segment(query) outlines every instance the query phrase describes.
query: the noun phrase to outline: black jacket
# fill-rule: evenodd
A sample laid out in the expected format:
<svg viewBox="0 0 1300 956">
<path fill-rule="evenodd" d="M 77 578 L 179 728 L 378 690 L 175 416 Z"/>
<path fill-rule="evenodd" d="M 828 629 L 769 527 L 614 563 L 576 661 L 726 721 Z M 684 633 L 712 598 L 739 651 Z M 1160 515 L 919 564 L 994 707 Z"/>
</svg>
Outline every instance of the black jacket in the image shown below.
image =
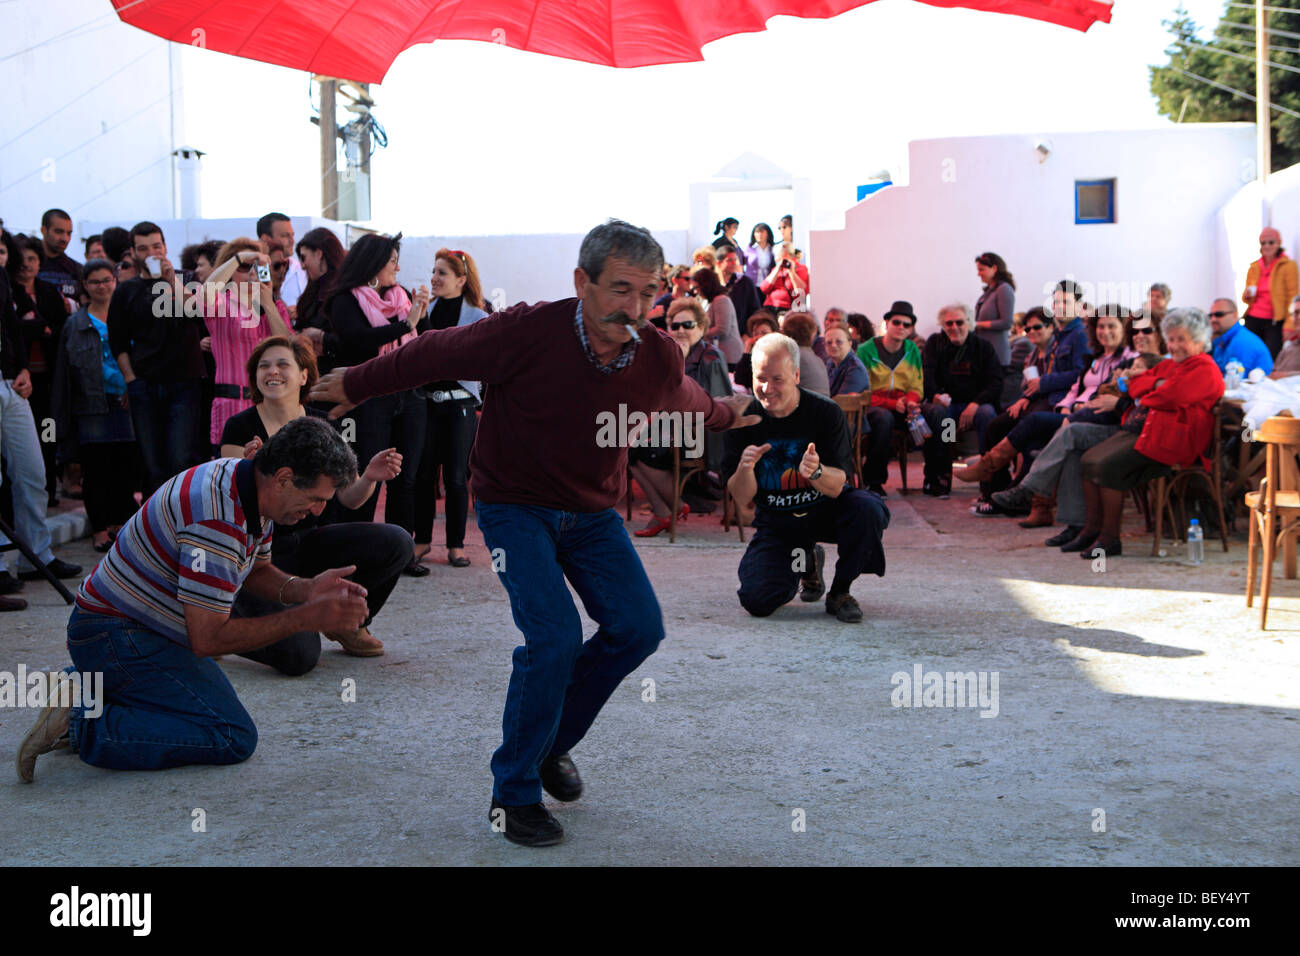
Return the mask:
<svg viewBox="0 0 1300 956">
<path fill-rule="evenodd" d="M 991 343 L 971 333 L 961 346 L 954 346 L 943 331 L 931 335 L 923 348 L 924 399 L 932 402 L 935 395 L 947 393 L 951 398 L 953 405 L 959 407 L 971 403 L 997 405 L 1002 388 L 1003 368 Z"/>
<path fill-rule="evenodd" d="M 11 287 L 7 273 L 0 268 L 0 378 L 11 380 L 27 367 L 27 354 L 21 328 L 14 305 Z"/>
</svg>

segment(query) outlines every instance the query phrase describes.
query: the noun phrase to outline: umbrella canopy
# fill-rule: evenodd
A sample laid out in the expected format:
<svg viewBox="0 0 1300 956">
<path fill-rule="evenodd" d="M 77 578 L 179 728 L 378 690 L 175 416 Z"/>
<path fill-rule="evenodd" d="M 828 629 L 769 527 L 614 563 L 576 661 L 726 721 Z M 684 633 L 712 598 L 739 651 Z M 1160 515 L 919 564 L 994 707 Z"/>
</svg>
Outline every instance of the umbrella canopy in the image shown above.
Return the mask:
<svg viewBox="0 0 1300 956">
<path fill-rule="evenodd" d="M 702 60 L 701 45 L 734 34 L 762 31 L 771 16 L 829 18 L 875 0 L 737 0 L 728 4 L 688 5 L 673 0 L 368 0 L 364 4 L 352 0 L 111 0 L 122 21 L 172 41 L 324 75 L 361 82 L 380 83 L 397 55 L 411 46 L 444 38 L 492 42 L 543 54 L 616 67 L 633 67 Z M 1080 30 L 1111 18 L 1111 0 L 921 0 L 934 6 L 967 8 L 1032 18 Z"/>
</svg>

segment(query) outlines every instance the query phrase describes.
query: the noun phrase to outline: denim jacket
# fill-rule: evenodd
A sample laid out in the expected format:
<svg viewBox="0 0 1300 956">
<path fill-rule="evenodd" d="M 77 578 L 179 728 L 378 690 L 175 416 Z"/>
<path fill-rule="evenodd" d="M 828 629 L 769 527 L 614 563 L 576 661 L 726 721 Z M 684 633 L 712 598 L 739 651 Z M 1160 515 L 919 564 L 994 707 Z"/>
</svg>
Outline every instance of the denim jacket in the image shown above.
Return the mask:
<svg viewBox="0 0 1300 956">
<path fill-rule="evenodd" d="M 60 443 L 75 440 L 75 418 L 85 415 L 106 414 L 111 410 L 106 396 L 102 363 L 103 343 L 90 318 L 88 311 L 84 306 L 68 319 L 62 332 L 51 390 L 51 409 Z"/>
</svg>

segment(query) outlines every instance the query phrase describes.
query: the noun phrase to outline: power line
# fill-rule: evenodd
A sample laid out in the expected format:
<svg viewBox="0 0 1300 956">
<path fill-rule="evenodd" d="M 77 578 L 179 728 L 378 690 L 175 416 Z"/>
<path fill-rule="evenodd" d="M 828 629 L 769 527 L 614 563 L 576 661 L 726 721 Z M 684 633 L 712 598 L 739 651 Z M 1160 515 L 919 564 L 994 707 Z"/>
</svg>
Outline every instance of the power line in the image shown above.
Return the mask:
<svg viewBox="0 0 1300 956">
<path fill-rule="evenodd" d="M 1249 40 L 1232 36 L 1225 36 L 1215 38 L 1221 42 L 1230 42 L 1240 44 L 1249 49 L 1256 49 L 1256 44 L 1253 40 Z M 1272 52 L 1300 54 L 1300 47 L 1272 46 L 1271 44 L 1267 49 Z"/>
<path fill-rule="evenodd" d="M 1262 9 L 1267 13 L 1281 13 L 1300 14 L 1300 9 L 1283 7 L 1265 6 Z M 1256 10 L 1256 4 L 1240 3 L 1228 3 L 1230 8 L 1246 9 L 1252 11 Z"/>
<path fill-rule="evenodd" d="M 167 154 L 137 171 L 124 179 L 106 189 L 97 195 L 73 208 L 72 211 L 74 213 L 94 202 L 128 182 L 132 180 L 162 163 L 170 160 L 171 155 Z"/>
<path fill-rule="evenodd" d="M 1205 44 L 1192 44 L 1185 41 L 1174 41 L 1190 48 L 1215 52 L 1252 63 L 1256 63 L 1256 57 L 1246 55 Z M 1274 62 L 1270 60 L 1267 65 L 1273 68 L 1300 74 L 1300 68 Z"/>
<path fill-rule="evenodd" d="M 108 127 L 77 146 L 47 161 L 57 162 L 84 148 L 103 136 L 156 106 L 171 95 L 171 90 L 161 97 L 138 110 L 112 126 Z M 0 189 L 0 193 L 7 191 L 18 184 L 42 171 L 45 167 L 44 161 L 41 166 L 17 179 Z"/>
<path fill-rule="evenodd" d="M 5 149 L 66 109 L 100 86 L 104 84 L 148 55 L 162 48 L 157 46 L 147 50 L 139 56 L 117 70 L 93 84 L 88 88 L 75 96 L 62 106 L 47 115 L 27 129 L 0 145 L 0 150 Z"/>
<path fill-rule="evenodd" d="M 146 1 L 147 0 L 133 0 L 121 7 L 85 23 L 39 42 L 27 48 L 0 57 L 0 63 L 4 62 L 60 40 L 68 38 L 105 20 L 120 19 L 120 14 L 125 11 Z"/>
<path fill-rule="evenodd" d="M 1232 21 L 1222 20 L 1218 26 L 1224 26 L 1251 31 L 1253 33 L 1256 27 L 1252 24 L 1247 24 L 1237 23 Z M 1270 35 L 1282 36 L 1287 38 L 1300 40 L 1300 33 L 1284 31 L 1270 27 L 1269 31 Z"/>
<path fill-rule="evenodd" d="M 1257 98 L 1253 95 L 1239 90 L 1179 68 L 1172 65 L 1164 68 L 1184 76 L 1197 80 L 1224 91 L 1257 103 Z M 1271 109 L 1300 119 L 1300 113 L 1274 103 L 1270 103 Z"/>
</svg>

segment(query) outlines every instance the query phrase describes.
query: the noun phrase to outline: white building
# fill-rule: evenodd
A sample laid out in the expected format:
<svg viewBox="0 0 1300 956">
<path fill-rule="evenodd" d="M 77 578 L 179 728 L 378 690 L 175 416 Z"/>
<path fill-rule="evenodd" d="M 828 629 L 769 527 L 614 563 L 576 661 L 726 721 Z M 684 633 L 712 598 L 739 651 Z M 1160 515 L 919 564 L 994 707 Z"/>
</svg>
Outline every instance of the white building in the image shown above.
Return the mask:
<svg viewBox="0 0 1300 956">
<path fill-rule="evenodd" d="M 1263 214 L 1260 202 L 1238 197 L 1254 193 L 1254 124 L 1186 124 L 1153 130 L 983 137 L 918 141 L 910 144 L 908 184 L 886 187 L 847 210 L 845 229 L 812 232 L 812 297 L 819 313 L 832 305 L 866 313 L 875 321 L 899 298 L 914 303 L 922 335 L 937 330 L 937 309 L 953 301 L 973 305 L 981 291 L 973 260 L 985 250 L 1003 256 L 1017 283 L 1016 311 L 1049 304 L 1052 286 L 1066 276 L 1082 284 L 1090 302 L 1140 306 L 1151 283 L 1161 280 L 1172 288 L 1174 305 L 1206 307 L 1215 296 L 1239 296 L 1248 262 L 1258 256 L 1257 237 Z M 1276 222 L 1291 246 L 1300 234 L 1300 181 L 1287 199 L 1273 204 L 1290 222 Z M 1278 187 L 1300 179 L 1289 170 L 1272 181 Z M 1231 204 L 1236 211 L 1230 226 L 1222 211 Z M 1082 209 L 1077 208 L 1076 191 L 1082 188 Z"/>
</svg>

